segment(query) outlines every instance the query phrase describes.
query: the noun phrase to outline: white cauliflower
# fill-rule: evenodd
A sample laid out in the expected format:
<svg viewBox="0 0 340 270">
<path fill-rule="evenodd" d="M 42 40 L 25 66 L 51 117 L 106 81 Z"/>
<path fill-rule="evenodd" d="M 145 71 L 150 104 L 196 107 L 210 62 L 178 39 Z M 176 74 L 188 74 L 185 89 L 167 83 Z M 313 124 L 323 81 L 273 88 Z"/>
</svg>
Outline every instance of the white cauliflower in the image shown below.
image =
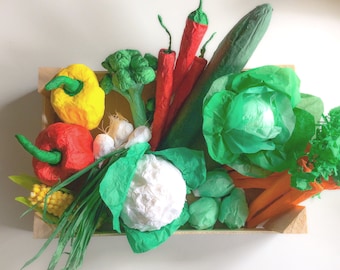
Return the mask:
<svg viewBox="0 0 340 270">
<path fill-rule="evenodd" d="M 143 231 L 148 231 L 157 230 L 173 221 L 179 217 L 183 209 L 186 199 L 186 184 L 180 171 L 171 163 L 161 158 L 151 154 L 147 154 L 138 162 L 136 171 L 129 190 L 121 214 L 122 221 L 129 227 Z"/>
</svg>

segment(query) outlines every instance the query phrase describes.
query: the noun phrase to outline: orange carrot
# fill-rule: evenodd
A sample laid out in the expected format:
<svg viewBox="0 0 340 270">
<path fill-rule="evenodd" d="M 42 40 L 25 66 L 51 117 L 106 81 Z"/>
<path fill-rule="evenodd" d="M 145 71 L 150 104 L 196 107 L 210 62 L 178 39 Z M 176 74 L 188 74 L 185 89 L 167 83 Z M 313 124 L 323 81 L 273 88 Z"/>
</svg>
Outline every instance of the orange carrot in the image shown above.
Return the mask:
<svg viewBox="0 0 340 270">
<path fill-rule="evenodd" d="M 271 204 L 279 198 L 284 194 L 289 191 L 291 187 L 290 182 L 290 173 L 289 175 L 287 171 L 283 171 L 285 172 L 277 173 L 277 178 L 275 182 L 269 187 L 265 190 L 249 204 L 249 212 L 248 219 L 252 219 L 258 212 L 262 210 L 266 207 Z"/>
<path fill-rule="evenodd" d="M 241 178 L 243 179 L 237 178 L 232 178 L 233 180 L 234 185 L 239 188 L 246 189 L 267 189 L 271 187 L 275 182 L 275 179 L 265 178 Z"/>
<path fill-rule="evenodd" d="M 274 173 L 269 176 L 265 178 L 258 178 L 246 176 L 241 174 L 236 171 L 232 170 L 234 171 L 229 171 L 228 174 L 232 179 L 235 186 L 244 189 L 266 189 L 272 186 L 277 180 L 280 175 L 280 173 Z"/>
<path fill-rule="evenodd" d="M 325 190 L 333 190 L 340 189 L 340 186 L 336 184 L 336 183 L 333 178 L 329 178 L 329 180 L 322 180 L 321 185 Z"/>
<path fill-rule="evenodd" d="M 269 219 L 280 215 L 291 209 L 300 203 L 306 200 L 319 193 L 323 190 L 322 186 L 316 182 L 311 183 L 312 189 L 304 191 L 296 189 L 291 187 L 288 191 L 275 201 L 269 205 L 258 214 L 247 219 L 246 228 L 254 228 L 263 222 Z"/>
</svg>

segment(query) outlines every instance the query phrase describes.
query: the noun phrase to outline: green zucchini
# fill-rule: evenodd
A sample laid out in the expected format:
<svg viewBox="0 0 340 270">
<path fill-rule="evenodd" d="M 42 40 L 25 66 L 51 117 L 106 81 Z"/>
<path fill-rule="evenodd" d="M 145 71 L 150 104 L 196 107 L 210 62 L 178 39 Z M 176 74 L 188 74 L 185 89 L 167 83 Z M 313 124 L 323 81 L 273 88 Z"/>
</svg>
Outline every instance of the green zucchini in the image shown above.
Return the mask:
<svg viewBox="0 0 340 270">
<path fill-rule="evenodd" d="M 202 125 L 203 121 L 202 114 L 202 104 L 205 96 L 214 80 L 223 75 L 240 72 L 244 68 L 266 31 L 271 20 L 272 8 L 270 4 L 262 4 L 249 12 L 234 26 L 221 42 L 212 57 L 207 67 L 200 77 L 198 81 L 193 88 L 191 93 L 176 117 L 174 123 L 161 142 L 159 149 L 164 149 L 174 147 L 189 147 L 202 132 Z"/>
</svg>

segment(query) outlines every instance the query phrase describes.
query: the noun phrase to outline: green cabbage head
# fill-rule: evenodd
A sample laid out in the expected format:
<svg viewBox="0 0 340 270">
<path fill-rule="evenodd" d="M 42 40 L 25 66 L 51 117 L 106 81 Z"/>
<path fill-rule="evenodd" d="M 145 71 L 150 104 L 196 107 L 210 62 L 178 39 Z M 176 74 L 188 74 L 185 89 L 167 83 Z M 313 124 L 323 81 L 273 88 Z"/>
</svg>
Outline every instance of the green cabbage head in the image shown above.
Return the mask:
<svg viewBox="0 0 340 270">
<path fill-rule="evenodd" d="M 258 177 L 263 177 L 275 171 L 282 171 L 290 168 L 292 162 L 296 162 L 296 158 L 305 150 L 308 142 L 314 133 L 315 124 L 313 115 L 297 106 L 301 99 L 300 88 L 300 81 L 293 69 L 274 66 L 264 66 L 239 73 L 223 76 L 217 79 L 212 85 L 203 103 L 203 133 L 210 157 L 219 163 L 228 165 L 243 174 Z"/>
</svg>

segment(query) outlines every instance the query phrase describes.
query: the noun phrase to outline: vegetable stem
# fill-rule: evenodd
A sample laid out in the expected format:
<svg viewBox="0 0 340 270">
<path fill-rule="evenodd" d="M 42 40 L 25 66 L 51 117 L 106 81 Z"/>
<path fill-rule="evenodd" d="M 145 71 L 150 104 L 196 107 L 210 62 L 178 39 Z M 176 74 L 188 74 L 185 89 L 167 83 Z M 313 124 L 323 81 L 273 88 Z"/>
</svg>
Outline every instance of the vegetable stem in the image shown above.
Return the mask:
<svg viewBox="0 0 340 270">
<path fill-rule="evenodd" d="M 135 128 L 136 127 L 146 125 L 147 125 L 146 111 L 144 102 L 142 98 L 142 93 L 144 86 L 140 84 L 139 84 L 135 87 L 128 90 L 130 94 L 128 99 L 130 106 L 133 120 Z"/>
<path fill-rule="evenodd" d="M 15 136 L 19 142 L 24 148 L 29 153 L 40 161 L 45 162 L 52 165 L 56 165 L 60 163 L 62 156 L 61 152 L 57 150 L 53 150 L 49 151 L 42 150 L 37 147 L 27 139 L 24 135 L 19 134 L 15 135 Z"/>
<path fill-rule="evenodd" d="M 162 18 L 159 14 L 158 17 L 158 19 L 163 29 L 165 30 L 169 37 L 169 46 L 167 50 L 166 49 L 166 53 L 171 53 L 172 51 L 171 47 L 172 45 L 172 39 L 170 31 L 169 31 L 163 22 Z"/>
<path fill-rule="evenodd" d="M 46 84 L 45 89 L 49 91 L 62 87 L 63 87 L 65 93 L 69 95 L 70 96 L 74 96 L 80 92 L 83 88 L 83 82 L 79 80 L 74 79 L 67 76 L 57 76 L 48 83 Z"/>
</svg>

